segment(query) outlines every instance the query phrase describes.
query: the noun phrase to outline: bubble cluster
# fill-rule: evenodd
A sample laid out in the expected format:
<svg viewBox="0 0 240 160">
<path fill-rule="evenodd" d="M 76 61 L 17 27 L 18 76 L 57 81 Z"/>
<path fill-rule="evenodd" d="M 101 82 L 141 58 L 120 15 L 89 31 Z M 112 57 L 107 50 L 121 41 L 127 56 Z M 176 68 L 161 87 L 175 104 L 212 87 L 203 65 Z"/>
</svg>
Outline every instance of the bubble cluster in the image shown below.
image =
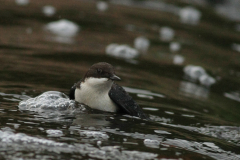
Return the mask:
<svg viewBox="0 0 240 160">
<path fill-rule="evenodd" d="M 61 110 L 65 110 L 69 108 L 74 108 L 75 104 L 75 101 L 71 100 L 63 93 L 55 91 L 47 91 L 49 92 L 44 92 L 44 93 L 34 98 L 31 98 L 20 102 L 18 107 L 19 107 L 20 110 L 26 110 L 38 112 L 41 112 L 45 110 L 56 110 L 60 111 Z"/>
</svg>

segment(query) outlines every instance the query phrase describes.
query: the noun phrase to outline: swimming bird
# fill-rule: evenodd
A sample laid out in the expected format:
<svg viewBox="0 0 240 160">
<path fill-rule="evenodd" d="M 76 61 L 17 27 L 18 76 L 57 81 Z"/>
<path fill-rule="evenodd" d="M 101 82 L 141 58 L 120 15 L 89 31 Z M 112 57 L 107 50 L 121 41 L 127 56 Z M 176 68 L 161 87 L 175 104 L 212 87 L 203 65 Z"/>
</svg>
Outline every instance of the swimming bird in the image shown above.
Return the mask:
<svg viewBox="0 0 240 160">
<path fill-rule="evenodd" d="M 69 95 L 70 99 L 74 100 L 80 103 L 82 103 L 94 109 L 110 112 L 115 112 L 128 114 L 132 116 L 135 116 L 140 118 L 149 120 L 149 116 L 143 112 L 143 111 L 140 107 L 124 89 L 120 86 L 114 82 L 122 79 L 115 75 L 115 71 L 112 65 L 105 62 L 100 62 L 91 66 L 82 79 L 71 87 Z"/>
</svg>

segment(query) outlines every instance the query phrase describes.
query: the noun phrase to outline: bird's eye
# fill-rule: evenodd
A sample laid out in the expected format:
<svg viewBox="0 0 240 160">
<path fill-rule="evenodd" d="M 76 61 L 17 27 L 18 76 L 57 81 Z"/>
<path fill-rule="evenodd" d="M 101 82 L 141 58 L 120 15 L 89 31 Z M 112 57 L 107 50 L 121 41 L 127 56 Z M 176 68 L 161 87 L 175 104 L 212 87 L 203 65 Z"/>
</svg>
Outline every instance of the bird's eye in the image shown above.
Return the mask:
<svg viewBox="0 0 240 160">
<path fill-rule="evenodd" d="M 97 69 L 97 73 L 101 74 L 102 72 L 102 70 L 101 69 Z"/>
</svg>

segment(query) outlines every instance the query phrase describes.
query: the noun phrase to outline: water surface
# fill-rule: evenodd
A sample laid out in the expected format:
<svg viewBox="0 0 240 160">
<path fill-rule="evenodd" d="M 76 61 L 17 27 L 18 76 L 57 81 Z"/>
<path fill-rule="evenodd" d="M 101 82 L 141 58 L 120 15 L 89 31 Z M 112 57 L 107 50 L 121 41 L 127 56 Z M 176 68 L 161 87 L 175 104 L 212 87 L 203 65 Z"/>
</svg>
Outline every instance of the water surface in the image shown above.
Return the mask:
<svg viewBox="0 0 240 160">
<path fill-rule="evenodd" d="M 189 4 L 184 1 L 157 1 L 153 3 L 141 1 L 125 1 L 124 5 L 116 1 L 109 2 L 108 9 L 103 12 L 96 9 L 96 1 L 71 0 L 67 2 L 62 0 L 52 1 L 31 1 L 25 6 L 17 5 L 15 1 L 0 1 L 0 33 L 0 78 L 0 159 L 151 159 L 240 159 L 240 95 L 240 57 L 237 47 L 240 43 L 240 34 L 236 27 L 239 23 L 217 14 L 213 6 L 206 4 L 197 5 Z M 116 68 L 116 74 L 123 80 L 117 83 L 123 86 L 151 118 L 151 122 L 129 116 L 88 110 L 81 110 L 79 104 L 70 112 L 55 110 L 49 112 L 27 111 L 19 108 L 19 102 L 38 96 L 47 91 L 57 91 L 67 95 L 71 86 L 82 78 L 87 69 L 93 64 L 102 61 L 110 63 Z M 110 43 L 127 44 L 133 47 L 133 40 L 139 36 L 144 36 L 149 39 L 150 45 L 147 54 L 135 59 L 121 59 L 106 55 L 105 49 Z M 74 37 L 60 37 L 45 29 L 46 24 L 60 19 L 67 19 L 81 27 Z M 208 74 L 216 79 L 216 83 L 208 87 L 202 85 L 197 81 L 189 80 L 184 73 L 184 67 L 189 64 L 203 67 Z M 201 12 L 200 21 L 196 25 L 181 23 L 178 13 L 181 8 L 191 5 Z M 163 27 L 173 28 L 175 34 L 173 40 L 165 41 L 159 37 L 159 30 Z M 42 13 L 42 7 L 50 4 L 56 8 L 56 13 L 52 16 L 48 16 Z M 182 55 L 185 61 L 181 64 L 173 64 L 174 55 Z M 170 46 L 171 42 L 179 42 L 182 48 L 177 51 L 171 50 Z"/>
</svg>

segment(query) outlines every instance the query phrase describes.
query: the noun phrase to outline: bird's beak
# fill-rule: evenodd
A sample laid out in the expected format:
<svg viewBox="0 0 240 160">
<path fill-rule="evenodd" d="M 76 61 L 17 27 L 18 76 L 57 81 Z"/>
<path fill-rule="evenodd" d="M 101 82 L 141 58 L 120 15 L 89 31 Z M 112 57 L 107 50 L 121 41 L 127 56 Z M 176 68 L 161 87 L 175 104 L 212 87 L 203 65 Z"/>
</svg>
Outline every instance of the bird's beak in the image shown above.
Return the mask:
<svg viewBox="0 0 240 160">
<path fill-rule="evenodd" d="M 120 81 L 122 79 L 114 74 L 110 77 L 111 80 Z"/>
</svg>

